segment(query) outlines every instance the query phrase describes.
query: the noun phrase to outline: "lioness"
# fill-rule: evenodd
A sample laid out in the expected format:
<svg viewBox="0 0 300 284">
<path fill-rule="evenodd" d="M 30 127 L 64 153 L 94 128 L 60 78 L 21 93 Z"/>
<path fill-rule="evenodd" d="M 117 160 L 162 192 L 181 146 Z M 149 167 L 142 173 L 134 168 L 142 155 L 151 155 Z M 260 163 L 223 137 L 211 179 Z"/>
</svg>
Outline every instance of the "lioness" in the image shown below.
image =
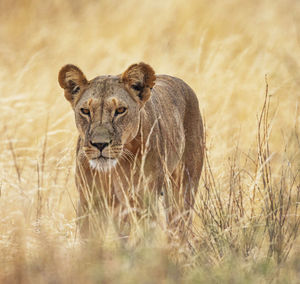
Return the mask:
<svg viewBox="0 0 300 284">
<path fill-rule="evenodd" d="M 193 198 L 197 190 L 203 162 L 203 126 L 196 95 L 190 87 L 180 79 L 165 75 L 155 75 L 153 68 L 144 63 L 132 64 L 123 74 L 114 76 L 108 75 L 97 77 L 89 81 L 78 67 L 71 65 L 66 65 L 60 70 L 58 78 L 59 84 L 64 90 L 65 98 L 70 102 L 75 114 L 75 119 L 79 134 L 76 159 L 76 183 L 80 197 L 78 216 L 87 216 L 91 207 L 88 202 L 91 195 L 95 200 L 98 193 L 105 194 L 108 206 L 117 207 L 126 202 L 139 199 L 142 191 L 151 191 L 155 193 L 162 194 L 170 217 L 172 210 L 166 188 L 166 177 L 172 184 L 173 194 L 182 208 L 188 212 L 193 205 Z M 82 224 L 83 232 L 88 230 L 88 217 Z M 141 184 L 141 175 L 148 183 Z M 178 200 L 182 196 L 183 202 Z"/>
</svg>

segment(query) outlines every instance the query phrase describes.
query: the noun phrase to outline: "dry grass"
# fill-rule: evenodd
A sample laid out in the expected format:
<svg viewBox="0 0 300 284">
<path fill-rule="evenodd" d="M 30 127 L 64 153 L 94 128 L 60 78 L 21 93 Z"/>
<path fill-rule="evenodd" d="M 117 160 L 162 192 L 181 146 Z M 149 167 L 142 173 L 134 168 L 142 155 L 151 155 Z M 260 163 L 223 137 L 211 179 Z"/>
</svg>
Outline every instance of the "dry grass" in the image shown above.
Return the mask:
<svg viewBox="0 0 300 284">
<path fill-rule="evenodd" d="M 0 148 L 0 245 L 0 283 L 187 283 L 297 283 L 300 277 L 299 239 L 300 165 L 299 98 L 300 76 L 300 3 L 296 1 L 184 1 L 107 1 L 13 1 L 5 0 L 0 2 Z M 76 233 L 75 214 L 77 195 L 74 183 L 74 155 L 76 131 L 72 112 L 57 82 L 57 74 L 60 67 L 67 63 L 78 64 L 89 78 L 102 74 L 118 74 L 131 64 L 140 61 L 150 62 L 156 72 L 178 76 L 191 85 L 198 95 L 201 109 L 205 117 L 207 136 L 206 160 L 194 214 L 193 231 L 187 246 L 178 247 L 175 241 L 169 242 L 162 226 L 155 226 L 150 217 L 133 223 L 128 241 L 120 240 L 112 226 L 99 232 L 99 237 L 83 245 Z"/>
</svg>

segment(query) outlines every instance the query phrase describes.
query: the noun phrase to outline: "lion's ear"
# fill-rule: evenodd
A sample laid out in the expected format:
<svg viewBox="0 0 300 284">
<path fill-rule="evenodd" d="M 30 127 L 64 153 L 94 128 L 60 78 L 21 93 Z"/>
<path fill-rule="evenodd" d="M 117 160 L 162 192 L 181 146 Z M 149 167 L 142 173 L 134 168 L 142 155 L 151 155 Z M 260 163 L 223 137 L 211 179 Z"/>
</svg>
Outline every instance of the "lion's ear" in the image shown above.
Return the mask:
<svg viewBox="0 0 300 284">
<path fill-rule="evenodd" d="M 131 65 L 122 75 L 121 79 L 125 84 L 127 88 L 137 101 L 142 105 L 147 101 L 150 97 L 151 92 L 150 91 L 153 87 L 155 83 L 156 76 L 154 71 L 150 65 L 140 62 L 142 63 Z"/>
<path fill-rule="evenodd" d="M 75 100 L 76 102 L 79 98 L 81 91 L 83 88 L 88 82 L 85 76 L 81 70 L 77 67 L 75 65 L 69 64 L 64 66 L 63 66 L 60 71 L 58 76 L 58 80 L 60 85 L 65 91 L 65 98 L 74 106 Z"/>
</svg>

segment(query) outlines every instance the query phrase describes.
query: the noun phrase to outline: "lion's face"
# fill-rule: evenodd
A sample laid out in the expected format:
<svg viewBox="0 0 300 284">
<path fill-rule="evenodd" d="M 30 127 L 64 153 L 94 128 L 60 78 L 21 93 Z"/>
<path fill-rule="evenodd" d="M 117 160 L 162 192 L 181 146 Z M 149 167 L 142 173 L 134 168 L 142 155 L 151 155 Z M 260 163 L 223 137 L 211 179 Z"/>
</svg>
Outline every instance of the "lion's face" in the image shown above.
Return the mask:
<svg viewBox="0 0 300 284">
<path fill-rule="evenodd" d="M 139 127 L 139 113 L 140 109 L 139 105 L 125 89 L 124 84 L 119 82 L 119 78 L 101 78 L 93 81 L 84 92 L 75 107 L 75 118 L 77 127 L 84 145 L 83 149 L 92 167 L 98 168 L 104 170 L 116 164 L 117 159 L 120 158 L 123 152 L 123 145 L 131 141 L 137 134 Z"/>
<path fill-rule="evenodd" d="M 155 77 L 154 72 L 150 66 L 143 63 L 130 66 L 121 76 L 103 76 L 87 81 L 80 69 L 72 65 L 67 65 L 60 70 L 59 77 L 59 83 L 65 90 L 65 97 L 70 101 L 74 111 L 76 124 L 83 144 L 82 148 L 92 168 L 105 171 L 115 166 L 120 158 L 127 153 L 123 146 L 135 138 L 138 132 L 140 125 L 140 113 L 141 109 L 150 96 L 150 88 L 153 88 Z"/>
</svg>

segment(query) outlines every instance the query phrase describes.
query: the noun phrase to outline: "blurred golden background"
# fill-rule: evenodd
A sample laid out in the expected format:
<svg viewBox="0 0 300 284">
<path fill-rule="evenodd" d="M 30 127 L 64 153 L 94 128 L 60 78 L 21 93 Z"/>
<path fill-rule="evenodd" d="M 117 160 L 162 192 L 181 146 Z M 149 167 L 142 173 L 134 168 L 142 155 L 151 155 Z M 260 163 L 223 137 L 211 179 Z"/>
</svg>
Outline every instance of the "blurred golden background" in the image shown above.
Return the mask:
<svg viewBox="0 0 300 284">
<path fill-rule="evenodd" d="M 0 245 L 2 262 L 6 263 L 4 271 L 10 271 L 15 255 L 11 253 L 14 242 L 16 236 L 26 240 L 24 247 L 39 248 L 33 235 L 37 215 L 42 214 L 41 223 L 47 236 L 53 236 L 67 247 L 76 233 L 74 220 L 77 195 L 74 183 L 74 154 L 77 135 L 72 111 L 57 82 L 57 76 L 60 68 L 67 63 L 78 65 L 89 79 L 104 74 L 118 74 L 124 71 L 130 64 L 143 61 L 151 65 L 158 74 L 167 74 L 179 77 L 188 83 L 196 92 L 207 129 L 207 148 L 213 163 L 213 169 L 218 177 L 223 177 L 228 158 L 238 145 L 242 152 L 252 153 L 256 151 L 258 115 L 262 107 L 267 77 L 271 99 L 271 124 L 272 130 L 270 145 L 275 159 L 281 159 L 284 151 L 293 162 L 294 167 L 300 168 L 299 148 L 300 98 L 300 2 L 295 0 L 270 1 L 266 0 L 239 1 L 235 0 L 220 1 L 202 0 L 129 1 L 106 0 L 72 1 L 0 0 L 0 171 L 0 213 L 2 217 L 0 228 Z"/>
</svg>

